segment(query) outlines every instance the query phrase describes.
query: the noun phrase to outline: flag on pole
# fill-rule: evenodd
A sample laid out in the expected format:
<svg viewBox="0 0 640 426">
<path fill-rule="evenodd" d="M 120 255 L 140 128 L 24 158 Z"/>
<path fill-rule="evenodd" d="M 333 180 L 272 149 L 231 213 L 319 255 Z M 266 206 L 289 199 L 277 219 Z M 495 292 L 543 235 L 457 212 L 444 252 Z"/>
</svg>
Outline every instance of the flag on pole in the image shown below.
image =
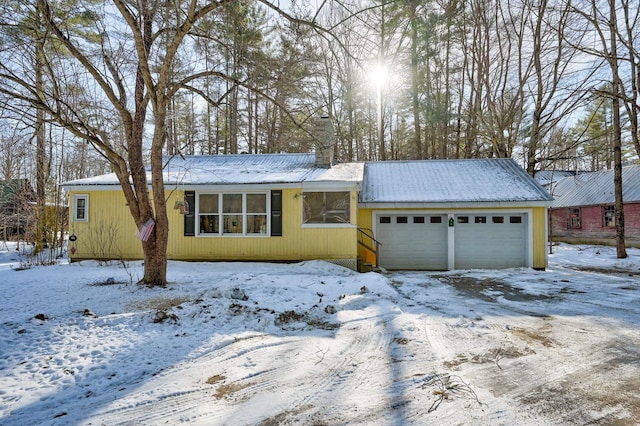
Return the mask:
<svg viewBox="0 0 640 426">
<path fill-rule="evenodd" d="M 146 242 L 149 238 L 154 228 L 155 224 L 154 220 L 153 219 L 149 219 L 139 228 L 139 232 L 137 233 L 137 237 L 141 240 Z"/>
</svg>

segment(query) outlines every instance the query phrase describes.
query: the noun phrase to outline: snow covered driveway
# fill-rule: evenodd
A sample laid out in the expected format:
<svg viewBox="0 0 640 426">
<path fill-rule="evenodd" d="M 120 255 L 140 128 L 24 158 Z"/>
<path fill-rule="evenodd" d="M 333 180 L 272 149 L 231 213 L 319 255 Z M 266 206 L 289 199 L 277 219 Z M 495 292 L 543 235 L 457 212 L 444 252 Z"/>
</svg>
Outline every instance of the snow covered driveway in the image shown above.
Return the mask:
<svg viewBox="0 0 640 426">
<path fill-rule="evenodd" d="M 168 289 L 147 289 L 131 284 L 142 272 L 139 264 L 99 266 L 91 262 L 14 271 L 19 261 L 10 250 L 0 254 L 0 425 L 202 424 L 211 425 L 351 424 L 635 424 L 640 415 L 640 250 L 629 250 L 630 259 L 616 260 L 612 248 L 557 246 L 549 270 L 460 271 L 441 273 L 407 272 L 359 274 L 321 261 L 287 265 L 252 263 L 170 263 Z"/>
</svg>

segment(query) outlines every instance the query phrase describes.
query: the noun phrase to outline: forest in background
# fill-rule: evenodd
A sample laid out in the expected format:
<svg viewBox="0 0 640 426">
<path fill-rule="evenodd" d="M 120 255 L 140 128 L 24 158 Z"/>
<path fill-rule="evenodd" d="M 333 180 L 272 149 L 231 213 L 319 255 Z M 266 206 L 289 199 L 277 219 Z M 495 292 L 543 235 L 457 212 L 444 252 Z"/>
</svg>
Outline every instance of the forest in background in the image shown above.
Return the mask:
<svg viewBox="0 0 640 426">
<path fill-rule="evenodd" d="M 221 76 L 210 75 L 177 92 L 171 102 L 166 129 L 166 154 L 201 154 L 306 152 L 313 148 L 309 120 L 319 115 L 331 115 L 336 129 L 335 157 L 341 161 L 455 158 L 513 157 L 531 173 L 539 169 L 588 170 L 610 169 L 613 126 L 611 99 L 615 94 L 623 104 L 623 146 L 629 158 L 637 157 L 638 80 L 640 76 L 640 40 L 637 3 L 629 0 L 613 2 L 618 10 L 618 56 L 620 79 L 619 95 L 611 92 L 610 41 L 608 37 L 609 3 L 597 0 L 421 1 L 363 1 L 292 2 L 287 12 L 296 20 L 286 20 L 255 0 L 232 1 L 198 25 L 207 36 L 184 45 L 171 71 L 178 80 L 203 68 L 219 72 Z M 35 177 L 35 137 L 38 131 L 44 132 L 46 164 L 51 183 L 109 172 L 108 165 L 82 140 L 44 118 L 40 126 L 36 111 L 25 110 L 20 101 L 4 93 L 0 94 L 0 178 Z M 35 78 L 35 49 L 24 23 L 34 11 L 33 5 L 9 1 L 3 3 L 0 41 L 3 71 L 27 79 Z M 98 35 L 89 33 L 97 21 L 117 42 L 117 19 L 109 10 L 109 2 L 68 2 L 70 30 L 87 32 L 85 41 L 100 46 Z M 103 131 L 118 139 L 118 119 L 102 124 Z M 58 57 L 47 65 L 65 67 L 65 57 Z M 75 91 L 92 91 L 75 81 Z M 86 102 L 87 114 L 99 105 Z M 47 83 L 46 68 L 41 77 Z M 171 16 L 157 17 L 169 21 Z"/>
<path fill-rule="evenodd" d="M 369 1 L 165 0 L 5 0 L 0 7 L 0 179 L 29 178 L 36 189 L 39 209 L 58 198 L 59 182 L 114 171 L 122 182 L 134 181 L 130 192 L 124 188 L 135 222 L 140 224 L 154 216 L 140 169 L 150 164 L 155 173 L 162 168 L 161 155 L 307 152 L 313 149 L 313 122 L 319 116 L 330 115 L 336 129 L 335 159 L 343 161 L 512 157 L 532 175 L 538 170 L 599 170 L 637 159 L 640 149 L 638 126 L 640 66 L 639 13 L 636 0 L 373 0 Z"/>
</svg>

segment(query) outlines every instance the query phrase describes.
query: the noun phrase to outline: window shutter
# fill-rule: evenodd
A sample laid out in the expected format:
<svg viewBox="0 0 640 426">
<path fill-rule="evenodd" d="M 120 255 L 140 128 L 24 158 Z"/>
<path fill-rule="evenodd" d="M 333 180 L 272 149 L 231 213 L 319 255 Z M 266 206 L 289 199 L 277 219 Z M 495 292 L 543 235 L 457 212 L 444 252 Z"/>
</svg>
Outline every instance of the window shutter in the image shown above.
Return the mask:
<svg viewBox="0 0 640 426">
<path fill-rule="evenodd" d="M 195 191 L 185 191 L 185 200 L 187 204 L 188 208 L 188 214 L 184 215 L 184 236 L 195 236 Z"/>
<path fill-rule="evenodd" d="M 282 190 L 271 191 L 271 236 L 282 236 Z"/>
</svg>

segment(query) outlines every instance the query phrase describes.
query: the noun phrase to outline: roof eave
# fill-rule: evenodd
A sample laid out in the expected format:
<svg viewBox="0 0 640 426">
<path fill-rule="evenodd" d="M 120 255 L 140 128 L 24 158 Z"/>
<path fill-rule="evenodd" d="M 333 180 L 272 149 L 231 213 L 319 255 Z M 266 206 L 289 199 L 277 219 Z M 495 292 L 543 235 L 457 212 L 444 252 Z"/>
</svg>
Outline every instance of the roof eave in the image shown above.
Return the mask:
<svg viewBox="0 0 640 426">
<path fill-rule="evenodd" d="M 362 185 L 360 181 L 313 181 L 309 182 L 279 182 L 257 183 L 229 183 L 221 184 L 213 183 L 191 184 L 185 184 L 165 183 L 165 190 L 174 190 L 176 187 L 181 190 L 200 191 L 227 191 L 240 190 L 244 191 L 251 190 L 286 189 L 298 189 L 318 191 L 360 191 Z M 121 190 L 121 184 L 61 184 L 60 186 L 69 191 L 77 192 L 80 191 L 112 191 Z M 151 191 L 151 184 L 149 188 Z"/>
<path fill-rule="evenodd" d="M 461 209 L 484 208 L 495 208 L 534 207 L 551 207 L 551 201 L 539 200 L 526 200 L 522 201 L 489 201 L 485 202 L 471 201 L 458 201 L 436 202 L 358 202 L 359 208 L 384 209 Z"/>
</svg>

